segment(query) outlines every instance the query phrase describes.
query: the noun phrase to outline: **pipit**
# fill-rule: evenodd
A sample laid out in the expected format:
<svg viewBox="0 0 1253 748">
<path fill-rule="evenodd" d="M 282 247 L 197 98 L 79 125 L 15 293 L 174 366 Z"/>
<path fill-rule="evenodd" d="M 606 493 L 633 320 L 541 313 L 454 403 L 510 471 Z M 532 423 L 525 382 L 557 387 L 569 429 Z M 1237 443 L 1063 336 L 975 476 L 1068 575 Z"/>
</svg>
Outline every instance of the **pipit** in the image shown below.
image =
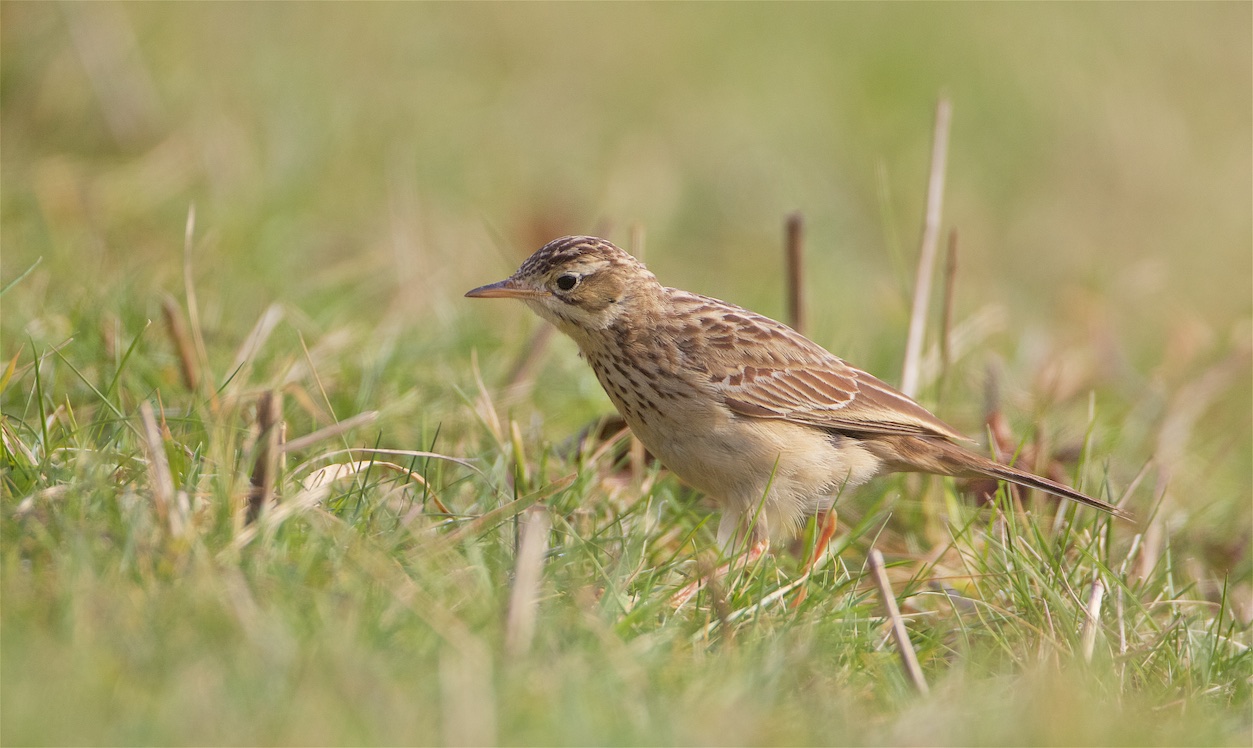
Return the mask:
<svg viewBox="0 0 1253 748">
<path fill-rule="evenodd" d="M 992 460 L 957 444 L 969 440 L 906 395 L 847 363 L 784 324 L 721 300 L 663 286 L 642 263 L 607 240 L 586 235 L 556 239 L 533 254 L 507 279 L 468 291 L 468 298 L 517 298 L 574 340 L 618 412 L 647 449 L 683 480 L 714 498 L 723 512 L 718 535 L 723 546 L 746 539 L 758 548 L 794 533 L 809 513 L 829 509 L 837 495 L 884 472 L 920 472 L 959 477 L 985 476 L 1036 489 L 1111 513 L 1122 514 L 1116 507 L 1056 482 Z"/>
</svg>

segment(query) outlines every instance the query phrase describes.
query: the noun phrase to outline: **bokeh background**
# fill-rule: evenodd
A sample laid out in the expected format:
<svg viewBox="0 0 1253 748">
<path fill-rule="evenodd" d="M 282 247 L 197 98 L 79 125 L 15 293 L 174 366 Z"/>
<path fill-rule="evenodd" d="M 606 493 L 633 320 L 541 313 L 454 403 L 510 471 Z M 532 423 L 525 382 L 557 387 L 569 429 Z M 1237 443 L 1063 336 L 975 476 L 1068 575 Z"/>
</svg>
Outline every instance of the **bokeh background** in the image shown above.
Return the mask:
<svg viewBox="0 0 1253 748">
<path fill-rule="evenodd" d="M 171 284 L 189 204 L 196 204 L 198 231 L 214 235 L 202 255 L 226 282 L 204 288 L 244 319 L 277 297 L 318 316 L 319 300 L 349 291 L 380 305 L 408 296 L 405 318 L 416 327 L 432 308 L 458 314 L 465 286 L 510 269 L 515 260 L 555 234 L 601 230 L 623 241 L 631 223 L 646 228 L 649 258 L 670 281 L 778 309 L 778 246 L 783 213 L 803 209 L 810 225 L 815 313 L 852 346 L 867 336 L 842 332 L 883 315 L 882 288 L 899 291 L 892 258 L 911 265 L 920 222 L 934 101 L 944 92 L 955 107 L 945 218 L 959 232 L 965 304 L 989 298 L 1011 301 L 1018 327 L 1070 314 L 1085 293 L 1100 295 L 1122 339 L 1161 340 L 1178 324 L 1205 324 L 1221 335 L 1250 309 L 1250 10 L 1245 4 L 1013 5 L 380 5 L 119 5 L 6 3 L 3 12 L 3 207 L 6 278 L 42 255 L 48 303 L 92 299 L 122 277 L 139 288 Z M 36 305 L 11 310 L 27 320 L 40 312 Z"/>
</svg>

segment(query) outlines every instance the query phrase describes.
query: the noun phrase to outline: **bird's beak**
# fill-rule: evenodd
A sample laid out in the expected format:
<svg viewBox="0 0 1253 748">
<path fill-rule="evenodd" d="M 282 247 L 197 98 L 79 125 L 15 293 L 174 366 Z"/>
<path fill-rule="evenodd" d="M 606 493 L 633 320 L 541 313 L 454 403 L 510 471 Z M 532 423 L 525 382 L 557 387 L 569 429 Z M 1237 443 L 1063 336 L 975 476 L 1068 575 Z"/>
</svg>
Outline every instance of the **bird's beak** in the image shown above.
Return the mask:
<svg viewBox="0 0 1253 748">
<path fill-rule="evenodd" d="M 473 289 L 467 292 L 464 296 L 472 298 L 515 298 L 522 299 L 547 297 L 551 294 L 545 290 L 528 287 L 523 285 L 511 277 L 498 282 Z"/>
</svg>

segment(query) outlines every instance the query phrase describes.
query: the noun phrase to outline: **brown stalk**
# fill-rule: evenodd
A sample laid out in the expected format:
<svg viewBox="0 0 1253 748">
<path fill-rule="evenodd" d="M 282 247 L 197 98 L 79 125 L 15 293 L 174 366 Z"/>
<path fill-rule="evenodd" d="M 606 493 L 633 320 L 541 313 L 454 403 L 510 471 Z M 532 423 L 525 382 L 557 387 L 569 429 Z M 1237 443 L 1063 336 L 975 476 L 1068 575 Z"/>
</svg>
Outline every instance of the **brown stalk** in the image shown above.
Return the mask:
<svg viewBox="0 0 1253 748">
<path fill-rule="evenodd" d="M 282 395 L 276 391 L 268 390 L 261 394 L 257 404 L 257 425 L 258 431 L 256 460 L 250 482 L 247 511 L 245 522 L 251 523 L 258 519 L 264 508 L 274 500 L 277 468 L 281 445 Z"/>
<path fill-rule="evenodd" d="M 198 391 L 199 379 L 194 343 L 188 334 L 183 318 L 182 313 L 173 297 L 166 295 L 161 300 L 162 313 L 168 333 L 175 347 L 179 359 L 180 371 L 184 384 L 188 391 L 194 393 Z"/>
<path fill-rule="evenodd" d="M 785 224 L 785 250 L 787 269 L 787 285 L 788 319 L 789 325 L 797 331 L 803 333 L 805 319 L 803 279 L 804 224 L 803 213 L 796 211 L 787 216 Z"/>
</svg>

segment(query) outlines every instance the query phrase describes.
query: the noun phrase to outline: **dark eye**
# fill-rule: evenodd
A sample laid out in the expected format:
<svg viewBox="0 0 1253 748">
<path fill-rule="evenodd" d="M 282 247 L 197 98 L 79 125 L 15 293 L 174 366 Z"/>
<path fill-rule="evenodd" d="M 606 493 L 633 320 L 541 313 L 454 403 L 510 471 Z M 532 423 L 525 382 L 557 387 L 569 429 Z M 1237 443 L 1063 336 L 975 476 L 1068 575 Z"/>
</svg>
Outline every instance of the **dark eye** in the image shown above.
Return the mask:
<svg viewBox="0 0 1253 748">
<path fill-rule="evenodd" d="M 556 285 L 559 290 L 568 291 L 574 288 L 578 284 L 579 278 L 576 276 L 571 274 L 567 274 L 559 277 L 556 281 Z"/>
</svg>

